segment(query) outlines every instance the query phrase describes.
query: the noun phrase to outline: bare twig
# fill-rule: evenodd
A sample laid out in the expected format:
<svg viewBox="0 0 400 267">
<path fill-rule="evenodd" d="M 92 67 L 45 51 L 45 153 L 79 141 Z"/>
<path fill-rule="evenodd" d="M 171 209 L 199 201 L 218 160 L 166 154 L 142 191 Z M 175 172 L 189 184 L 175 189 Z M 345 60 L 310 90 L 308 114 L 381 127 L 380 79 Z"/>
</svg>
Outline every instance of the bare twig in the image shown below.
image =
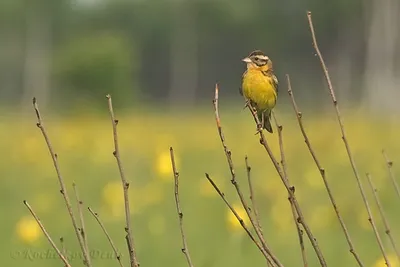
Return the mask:
<svg viewBox="0 0 400 267">
<path fill-rule="evenodd" d="M 25 199 L 23 202 L 30 212 L 38 224 L 44 234 L 49 242 L 56 252 L 65 265 L 65 266 L 70 267 L 72 267 L 71 266 L 66 258 L 62 253 L 57 247 L 53 240 L 52 240 L 50 236 L 43 225 L 38 217 L 33 210 L 29 204 Z"/>
<path fill-rule="evenodd" d="M 118 138 L 117 127 L 118 121 L 115 117 L 113 109 L 111 96 L 107 95 L 106 97 L 108 101 L 108 105 L 112 124 L 113 131 L 114 149 L 113 154 L 116 159 L 121 179 L 123 189 L 125 209 L 126 224 L 125 228 L 126 234 L 127 232 L 126 238 L 129 251 L 130 263 L 131 267 L 138 267 L 139 263 L 137 259 L 136 254 L 131 226 L 130 214 L 129 195 L 128 197 L 129 182 L 126 180 L 125 175 L 123 168 L 119 150 Z"/>
<path fill-rule="evenodd" d="M 389 239 L 396 254 L 399 261 L 400 261 L 400 253 L 396 245 L 396 243 L 391 233 L 390 227 L 384 211 L 378 195 L 378 191 L 374 185 L 372 180 L 371 175 L 367 174 L 367 178 L 369 183 L 369 185 L 373 193 L 375 201 L 377 205 L 380 215 L 385 227 L 385 232 L 389 238 Z"/>
<path fill-rule="evenodd" d="M 60 237 L 61 253 L 65 258 L 66 256 L 66 248 L 64 242 L 64 238 L 62 237 Z M 67 267 L 66 263 L 64 266 Z"/>
<path fill-rule="evenodd" d="M 89 206 L 88 209 L 90 213 L 91 213 L 98 223 L 106 236 L 115 254 L 116 258 L 119 263 L 120 267 L 124 267 L 123 266 L 121 259 L 121 255 L 118 251 L 114 243 L 106 229 L 104 225 L 100 219 L 98 213 L 94 212 Z"/>
<path fill-rule="evenodd" d="M 371 210 L 363 187 L 361 183 L 361 188 L 360 188 L 364 204 L 366 208 L 368 215 L 368 220 L 370 223 L 376 238 L 378 244 L 381 251 L 383 257 L 387 266 L 390 267 L 391 265 L 388 258 L 383 245 L 380 235 L 376 226 L 376 224 L 371 211 Z M 366 173 L 367 178 L 370 179 L 370 174 L 368 173 Z"/>
<path fill-rule="evenodd" d="M 73 183 L 73 189 L 75 193 L 76 200 L 78 204 L 77 206 L 80 220 L 81 227 L 79 229 L 81 235 L 85 246 L 85 248 L 88 254 L 90 254 L 86 233 L 85 227 L 83 214 L 82 209 L 83 202 L 84 201 L 80 200 L 78 191 L 75 183 Z"/>
<path fill-rule="evenodd" d="M 175 162 L 174 152 L 172 147 L 170 147 L 170 155 L 173 173 L 175 185 L 175 189 L 174 191 L 176 207 L 178 215 L 183 248 L 181 250 L 182 252 L 185 256 L 189 267 L 193 267 L 194 266 L 191 259 L 186 239 L 183 226 L 183 213 L 180 206 L 179 193 L 179 173 L 177 170 Z"/>
<path fill-rule="evenodd" d="M 364 266 L 361 260 L 356 252 L 349 233 L 343 219 L 340 214 L 336 202 L 332 193 L 327 179 L 325 170 L 320 163 L 312 147 L 309 139 L 303 125 L 302 118 L 302 114 L 299 110 L 293 94 L 289 75 L 286 75 L 288 87 L 288 92 L 291 99 L 293 108 L 296 114 L 297 119 L 299 127 L 302 133 L 304 140 L 313 159 L 318 169 L 325 186 L 327 192 L 330 200 L 333 207 L 342 229 L 345 235 L 347 242 L 349 246 L 349 250 L 353 255 L 357 262 L 360 267 Z"/>
<path fill-rule="evenodd" d="M 66 255 L 66 248 L 64 243 L 64 239 L 65 238 L 61 237 L 60 237 L 59 241 L 60 239 L 61 251 L 64 256 Z"/>
<path fill-rule="evenodd" d="M 308 12 L 307 15 L 313 43 L 313 46 L 319 59 L 326 80 L 333 104 L 335 108 L 337 118 L 341 132 L 342 137 L 349 160 L 355 177 L 362 197 L 368 213 L 369 213 L 369 220 L 374 230 L 378 244 L 381 249 L 383 255 L 385 259 L 387 265 L 389 265 L 386 255 L 384 252 L 383 246 L 381 241 L 371 214 L 367 199 L 362 185 L 361 179 L 358 172 L 353 155 L 352 154 L 349 143 L 346 136 L 342 119 L 338 104 L 329 74 L 328 70 L 318 46 L 314 29 L 311 12 Z"/>
<path fill-rule="evenodd" d="M 250 220 L 251 223 L 261 243 L 263 248 L 266 252 L 272 259 L 277 266 L 283 266 L 274 254 L 273 254 L 271 250 L 268 246 L 257 223 L 254 219 L 250 211 L 250 209 L 240 189 L 238 182 L 237 183 L 233 162 L 231 155 L 232 154 L 226 144 L 224 135 L 222 130 L 219 113 L 218 104 L 218 86 L 216 83 L 215 90 L 215 96 L 213 102 L 215 113 L 215 117 L 218 131 L 227 161 L 230 170 L 231 176 L 231 182 L 234 186 L 236 190 L 245 211 Z"/>
<path fill-rule="evenodd" d="M 246 172 L 247 174 L 248 182 L 250 194 L 250 199 L 252 203 L 252 210 L 254 214 L 254 218 L 262 236 L 264 239 L 264 235 L 262 227 L 259 216 L 258 209 L 256 203 L 254 191 L 252 183 L 251 174 L 251 167 L 248 162 L 248 158 L 246 155 L 245 157 Z M 268 260 L 267 262 L 267 266 L 270 267 L 271 267 L 271 265 Z"/>
<path fill-rule="evenodd" d="M 84 257 L 84 263 L 87 267 L 91 267 L 90 254 L 86 251 L 84 242 L 80 233 L 78 226 L 77 221 L 73 213 L 72 207 L 63 178 L 62 177 L 58 163 L 58 156 L 54 151 L 50 141 L 49 137 L 45 128 L 43 122 L 37 103 L 36 98 L 33 98 L 33 106 L 36 114 L 37 120 L 37 126 L 41 131 L 46 143 L 52 159 L 54 167 L 56 171 L 60 186 L 60 192 L 63 196 L 67 209 L 72 221 L 73 227 L 75 231 L 77 237 Z"/>
<path fill-rule="evenodd" d="M 393 161 L 390 160 L 385 151 L 386 150 L 382 150 L 382 153 L 385 159 L 389 173 L 389 176 L 396 191 L 398 197 L 400 200 L 400 188 L 397 182 L 392 168 L 393 164 Z"/>
<path fill-rule="evenodd" d="M 293 199 L 289 193 L 288 195 L 288 199 L 290 203 L 292 214 L 298 235 L 301 252 L 303 264 L 304 267 L 308 266 L 307 258 L 305 250 L 304 242 L 303 237 L 303 231 L 300 226 L 300 224 L 298 221 L 298 215 L 296 211 Z M 280 152 L 281 160 L 282 172 L 283 170 L 284 177 L 288 183 L 290 183 L 289 178 L 287 171 L 286 159 L 285 158 L 283 139 L 283 125 L 279 124 L 274 113 L 273 112 L 273 116 L 277 129 L 278 129 L 278 133 Z"/>
<path fill-rule="evenodd" d="M 249 229 L 245 224 L 243 220 L 239 215 L 235 209 L 233 207 L 228 201 L 225 196 L 225 195 L 218 187 L 209 175 L 208 173 L 204 173 L 207 179 L 211 184 L 228 207 L 234 215 L 240 224 L 247 234 L 257 247 L 267 260 L 272 266 L 276 266 L 270 256 L 265 250 L 262 245 L 258 242 Z"/>
<path fill-rule="evenodd" d="M 248 180 L 250 195 L 250 199 L 252 203 L 252 208 L 257 225 L 259 227 L 261 235 L 264 236 L 263 231 L 259 216 L 258 209 L 256 203 L 256 201 L 253 186 L 251 176 L 251 166 L 249 165 L 248 158 L 249 157 L 245 156 L 245 160 L 246 170 Z"/>
<path fill-rule="evenodd" d="M 260 144 L 264 147 L 270 158 L 286 189 L 288 193 L 292 199 L 294 206 L 298 216 L 298 221 L 303 227 L 308 237 L 317 256 L 321 266 L 326 267 L 327 265 L 324 257 L 317 241 L 317 240 L 312 233 L 310 228 L 306 222 L 304 217 L 300 206 L 294 193 L 296 189 L 286 180 L 282 170 L 277 160 L 273 154 L 271 149 L 267 142 L 267 141 L 261 127 L 257 127 L 258 129 L 258 133 L 260 137 Z M 257 126 L 261 125 L 257 115 L 250 103 L 247 100 L 246 104 Z"/>
</svg>

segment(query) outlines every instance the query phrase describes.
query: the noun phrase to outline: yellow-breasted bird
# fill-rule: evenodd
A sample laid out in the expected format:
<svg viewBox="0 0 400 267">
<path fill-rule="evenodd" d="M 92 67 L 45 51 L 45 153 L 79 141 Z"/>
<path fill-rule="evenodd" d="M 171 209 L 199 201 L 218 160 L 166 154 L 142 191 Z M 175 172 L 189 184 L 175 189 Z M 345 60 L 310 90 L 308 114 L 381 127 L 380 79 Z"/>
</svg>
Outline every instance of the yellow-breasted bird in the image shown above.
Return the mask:
<svg viewBox="0 0 400 267">
<path fill-rule="evenodd" d="M 243 73 L 242 80 L 241 94 L 245 97 L 247 101 L 250 101 L 251 106 L 256 109 L 258 117 L 261 123 L 262 127 L 272 134 L 273 132 L 270 120 L 272 110 L 276 104 L 278 93 L 278 80 L 273 71 L 272 61 L 260 50 L 255 50 L 247 57 L 242 60 L 247 64 L 247 70 Z"/>
</svg>

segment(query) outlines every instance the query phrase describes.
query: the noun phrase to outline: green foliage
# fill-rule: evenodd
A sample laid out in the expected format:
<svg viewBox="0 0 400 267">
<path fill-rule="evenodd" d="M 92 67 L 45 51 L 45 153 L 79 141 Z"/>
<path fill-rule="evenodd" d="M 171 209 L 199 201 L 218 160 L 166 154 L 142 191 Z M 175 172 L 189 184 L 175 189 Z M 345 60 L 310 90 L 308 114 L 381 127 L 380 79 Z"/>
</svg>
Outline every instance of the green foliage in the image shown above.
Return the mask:
<svg viewBox="0 0 400 267">
<path fill-rule="evenodd" d="M 61 92 L 56 92 L 61 95 L 72 94 L 85 98 L 90 97 L 101 99 L 104 94 L 118 92 L 114 99 L 121 104 L 132 101 L 132 98 L 136 93 L 137 88 L 135 83 L 136 71 L 138 59 L 135 54 L 135 51 L 130 42 L 122 35 L 106 32 L 99 33 L 93 33 L 87 36 L 82 36 L 72 39 L 72 41 L 63 45 L 56 51 L 55 62 L 55 78 L 57 83 L 62 86 Z"/>
</svg>

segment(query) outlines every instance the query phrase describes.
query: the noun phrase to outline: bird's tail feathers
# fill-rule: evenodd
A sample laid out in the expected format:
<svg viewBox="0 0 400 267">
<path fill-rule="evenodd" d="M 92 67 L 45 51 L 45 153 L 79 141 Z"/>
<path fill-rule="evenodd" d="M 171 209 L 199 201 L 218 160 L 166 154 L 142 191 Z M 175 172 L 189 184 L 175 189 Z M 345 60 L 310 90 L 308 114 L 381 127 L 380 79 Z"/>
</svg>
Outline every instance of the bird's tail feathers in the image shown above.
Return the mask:
<svg viewBox="0 0 400 267">
<path fill-rule="evenodd" d="M 270 121 L 271 117 L 271 112 L 262 112 L 258 114 L 258 115 L 260 122 L 260 123 L 264 124 L 261 126 L 270 133 L 274 133 L 273 132 L 272 126 Z"/>
</svg>

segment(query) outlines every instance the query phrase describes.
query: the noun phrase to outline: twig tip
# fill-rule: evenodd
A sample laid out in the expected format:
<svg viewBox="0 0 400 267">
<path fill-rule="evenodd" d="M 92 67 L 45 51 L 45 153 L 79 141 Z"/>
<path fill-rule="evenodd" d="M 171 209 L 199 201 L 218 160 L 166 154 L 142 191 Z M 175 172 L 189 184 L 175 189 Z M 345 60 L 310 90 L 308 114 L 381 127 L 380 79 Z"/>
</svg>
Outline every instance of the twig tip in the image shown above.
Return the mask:
<svg viewBox="0 0 400 267">
<path fill-rule="evenodd" d="M 218 83 L 216 83 L 215 86 L 215 97 L 214 101 L 216 101 L 218 98 L 218 94 L 219 90 Z"/>
</svg>

